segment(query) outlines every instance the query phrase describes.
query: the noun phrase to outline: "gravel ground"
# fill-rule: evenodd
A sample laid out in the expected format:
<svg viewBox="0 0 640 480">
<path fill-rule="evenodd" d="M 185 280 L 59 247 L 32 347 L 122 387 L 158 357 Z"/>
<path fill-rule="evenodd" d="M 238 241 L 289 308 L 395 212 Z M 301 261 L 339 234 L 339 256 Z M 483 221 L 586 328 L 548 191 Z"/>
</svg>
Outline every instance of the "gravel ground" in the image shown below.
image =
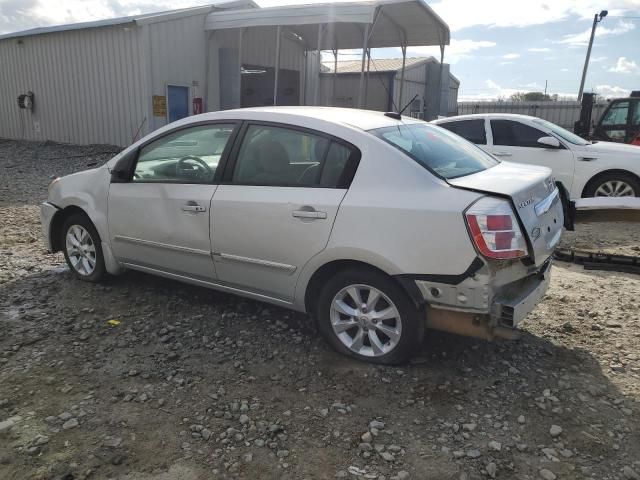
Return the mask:
<svg viewBox="0 0 640 480">
<path fill-rule="evenodd" d="M 420 356 L 407 366 L 388 368 L 351 361 L 331 351 L 308 317 L 252 301 L 133 272 L 96 285 L 76 281 L 64 266 L 62 254 L 46 255 L 40 236 L 37 204 L 44 199 L 49 176 L 74 172 L 108 160 L 110 148 L 0 141 L 0 479 L 99 479 L 188 480 L 218 478 L 275 479 L 598 479 L 640 479 L 640 277 L 628 274 L 585 271 L 575 265 L 556 263 L 548 295 L 524 323 L 521 341 L 492 343 L 429 331 Z M 611 224 L 605 231 L 610 249 L 630 241 L 619 229 L 633 227 Z"/>
</svg>

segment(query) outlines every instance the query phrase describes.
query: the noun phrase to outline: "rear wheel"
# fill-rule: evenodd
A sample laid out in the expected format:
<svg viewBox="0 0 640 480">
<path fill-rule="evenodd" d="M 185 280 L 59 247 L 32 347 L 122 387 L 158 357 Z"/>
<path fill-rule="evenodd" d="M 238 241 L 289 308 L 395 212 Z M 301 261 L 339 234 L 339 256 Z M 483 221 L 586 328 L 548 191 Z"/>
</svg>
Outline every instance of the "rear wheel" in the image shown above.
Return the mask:
<svg viewBox="0 0 640 480">
<path fill-rule="evenodd" d="M 408 360 L 420 346 L 424 333 L 424 317 L 406 294 L 393 280 L 380 272 L 363 270 L 345 270 L 337 274 L 327 282 L 320 294 L 317 306 L 317 316 L 320 330 L 336 350 L 344 354 L 360 360 L 382 364 L 397 364 Z"/>
<path fill-rule="evenodd" d="M 636 178 L 629 174 L 612 172 L 605 174 L 590 181 L 585 190 L 584 197 L 640 197 L 640 183 Z"/>
<path fill-rule="evenodd" d="M 91 282 L 98 282 L 104 277 L 106 272 L 100 238 L 93 224 L 86 215 L 78 214 L 73 214 L 65 222 L 62 229 L 62 242 L 64 254 L 67 263 L 72 272 L 81 280 Z"/>
</svg>

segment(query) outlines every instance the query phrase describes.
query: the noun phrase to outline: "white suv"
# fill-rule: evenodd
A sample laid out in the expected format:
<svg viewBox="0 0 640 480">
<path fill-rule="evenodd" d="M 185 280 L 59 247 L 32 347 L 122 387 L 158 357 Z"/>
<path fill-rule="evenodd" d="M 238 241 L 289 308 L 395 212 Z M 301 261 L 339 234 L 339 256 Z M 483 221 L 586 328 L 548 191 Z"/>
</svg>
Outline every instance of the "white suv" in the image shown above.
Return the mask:
<svg viewBox="0 0 640 480">
<path fill-rule="evenodd" d="M 280 107 L 207 113 L 172 123 L 127 148 L 104 166 L 54 180 L 41 210 L 44 238 L 50 251 L 63 251 L 70 269 L 82 280 L 93 281 L 132 269 L 241 295 L 312 314 L 317 318 L 321 330 L 336 349 L 354 357 L 380 363 L 397 363 L 406 360 L 421 343 L 425 326 L 485 338 L 512 337 L 515 327 L 543 295 L 549 282 L 550 256 L 561 235 L 564 217 L 560 195 L 547 168 L 501 163 L 460 137 L 432 125 L 393 114 L 334 108 Z"/>
</svg>

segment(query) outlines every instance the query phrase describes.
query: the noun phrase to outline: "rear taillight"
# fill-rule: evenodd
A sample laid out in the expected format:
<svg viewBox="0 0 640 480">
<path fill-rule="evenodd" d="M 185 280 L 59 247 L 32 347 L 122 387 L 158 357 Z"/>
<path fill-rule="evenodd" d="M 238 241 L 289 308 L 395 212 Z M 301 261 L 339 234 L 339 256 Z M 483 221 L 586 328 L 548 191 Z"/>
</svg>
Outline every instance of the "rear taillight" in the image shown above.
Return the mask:
<svg viewBox="0 0 640 480">
<path fill-rule="evenodd" d="M 632 140 L 631 144 L 634 145 L 640 146 L 640 134 L 639 132 L 633 140 Z"/>
<path fill-rule="evenodd" d="M 527 256 L 527 249 L 526 242 L 509 201 L 491 197 L 484 197 L 471 206 L 464 215 L 474 244 L 481 254 L 490 259 L 513 259 Z"/>
</svg>

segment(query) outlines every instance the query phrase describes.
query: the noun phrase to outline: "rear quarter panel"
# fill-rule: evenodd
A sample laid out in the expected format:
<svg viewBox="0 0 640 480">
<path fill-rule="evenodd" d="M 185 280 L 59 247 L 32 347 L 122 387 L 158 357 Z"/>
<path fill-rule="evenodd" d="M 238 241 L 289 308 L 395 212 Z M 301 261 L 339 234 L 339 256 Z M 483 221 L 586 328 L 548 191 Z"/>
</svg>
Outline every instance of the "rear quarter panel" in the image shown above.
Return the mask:
<svg viewBox="0 0 640 480">
<path fill-rule="evenodd" d="M 303 301 L 306 285 L 313 273 L 324 264 L 334 260 L 356 260 L 373 265 L 390 275 L 407 274 L 462 274 L 477 256 L 463 220 L 463 211 L 482 194 L 454 188 L 436 177 L 416 162 L 393 147 L 372 135 L 368 135 L 367 142 L 360 142 L 362 158 L 352 184 L 341 205 L 326 249 L 308 262 L 302 272 L 296 291 L 296 303 Z"/>
</svg>

